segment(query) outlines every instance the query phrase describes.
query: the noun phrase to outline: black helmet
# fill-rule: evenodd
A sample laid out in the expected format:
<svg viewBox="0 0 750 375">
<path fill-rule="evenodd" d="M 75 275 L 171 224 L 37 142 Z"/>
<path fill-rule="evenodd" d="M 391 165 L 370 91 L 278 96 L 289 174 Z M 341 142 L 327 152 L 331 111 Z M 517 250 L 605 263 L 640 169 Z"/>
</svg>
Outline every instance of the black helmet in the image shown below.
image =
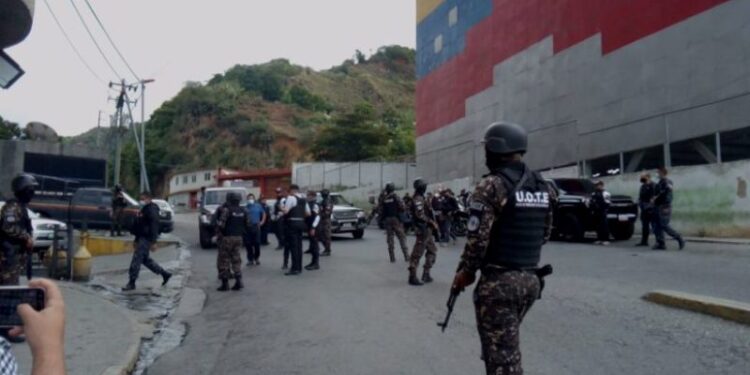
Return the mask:
<svg viewBox="0 0 750 375">
<path fill-rule="evenodd" d="M 328 189 L 324 189 L 320 191 L 321 196 L 324 198 L 328 198 L 329 194 L 330 196 L 330 191 Z"/>
<path fill-rule="evenodd" d="M 13 179 L 11 183 L 11 187 L 17 199 L 23 203 L 27 203 L 31 201 L 31 200 L 35 194 L 35 190 L 38 186 L 36 179 L 32 175 L 26 174 L 20 174 Z"/>
<path fill-rule="evenodd" d="M 527 142 L 528 137 L 525 129 L 519 125 L 503 122 L 498 122 L 490 125 L 486 130 L 483 143 L 486 151 L 496 154 L 506 154 L 525 153 L 527 149 Z"/>
<path fill-rule="evenodd" d="M 423 193 L 426 191 L 427 187 L 427 182 L 421 178 L 418 178 L 414 181 L 413 186 L 416 192 Z"/>
<path fill-rule="evenodd" d="M 395 184 L 392 182 L 388 182 L 387 184 L 386 182 L 385 189 L 386 193 L 392 193 L 395 189 Z"/>
<path fill-rule="evenodd" d="M 239 204 L 242 199 L 241 195 L 239 193 L 235 192 L 229 192 L 226 197 L 226 202 L 230 204 Z"/>
</svg>

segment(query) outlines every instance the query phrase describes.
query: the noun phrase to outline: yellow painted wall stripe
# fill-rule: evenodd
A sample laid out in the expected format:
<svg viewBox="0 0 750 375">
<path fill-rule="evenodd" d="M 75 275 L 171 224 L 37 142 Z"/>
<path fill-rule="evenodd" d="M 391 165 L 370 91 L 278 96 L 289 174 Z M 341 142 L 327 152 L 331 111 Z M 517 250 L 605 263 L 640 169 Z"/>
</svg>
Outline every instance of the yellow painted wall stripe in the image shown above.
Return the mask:
<svg viewBox="0 0 750 375">
<path fill-rule="evenodd" d="M 417 0 L 417 23 L 419 23 L 432 13 L 436 8 L 442 4 L 446 0 Z"/>
</svg>

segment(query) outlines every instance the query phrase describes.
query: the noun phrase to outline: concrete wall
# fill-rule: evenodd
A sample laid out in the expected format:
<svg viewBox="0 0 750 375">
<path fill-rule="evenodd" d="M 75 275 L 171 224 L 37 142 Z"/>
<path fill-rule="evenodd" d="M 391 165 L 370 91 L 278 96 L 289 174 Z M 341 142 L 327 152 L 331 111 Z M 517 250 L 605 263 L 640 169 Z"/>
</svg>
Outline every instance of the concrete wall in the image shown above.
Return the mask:
<svg viewBox="0 0 750 375">
<path fill-rule="evenodd" d="M 680 167 L 671 169 L 669 178 L 674 182 L 674 209 L 673 222 L 676 228 L 689 235 L 715 237 L 750 237 L 750 196 L 748 190 L 748 181 L 750 181 L 750 161 L 737 162 L 691 167 Z M 609 192 L 637 197 L 640 185 L 639 174 L 628 174 L 619 176 L 604 178 Z"/>
<path fill-rule="evenodd" d="M 10 189 L 10 181 L 18 174 L 24 172 L 24 159 L 25 153 L 32 153 L 75 157 L 107 160 L 107 154 L 101 150 L 85 148 L 80 146 L 66 145 L 61 143 L 14 140 L 8 141 L 0 141 L 0 170 L 0 192 L 5 196 L 13 195 Z"/>
<path fill-rule="evenodd" d="M 292 182 L 300 186 L 301 190 L 319 190 L 327 188 L 333 191 L 340 192 L 347 198 L 355 201 L 367 200 L 369 196 L 377 195 L 387 182 L 393 182 L 398 189 L 410 188 L 414 179 L 419 177 L 416 172 L 416 165 L 412 163 L 364 162 L 360 163 L 294 163 L 292 169 Z"/>
<path fill-rule="evenodd" d="M 445 181 L 468 177 L 475 179 L 484 172 L 484 159 L 479 142 L 487 125 L 498 119 L 524 124 L 530 133 L 530 151 L 526 159 L 535 168 L 544 169 L 701 136 L 750 126 L 750 23 L 750 0 L 704 0 L 687 2 L 609 1 L 598 7 L 585 7 L 585 1 L 554 2 L 545 0 L 517 2 L 483 0 L 445 1 L 438 6 L 430 3 L 418 29 L 418 60 L 420 76 L 417 96 L 418 128 L 417 151 L 418 173 L 431 181 Z M 470 27 L 451 26 L 448 14 L 458 6 L 459 26 L 469 16 Z M 462 7 L 469 7 L 467 12 L 483 11 L 492 2 L 492 11 L 478 20 L 477 14 L 462 12 Z M 436 35 L 442 36 L 442 48 L 438 51 L 431 43 Z M 459 43 L 461 48 L 453 48 L 449 43 Z"/>
</svg>

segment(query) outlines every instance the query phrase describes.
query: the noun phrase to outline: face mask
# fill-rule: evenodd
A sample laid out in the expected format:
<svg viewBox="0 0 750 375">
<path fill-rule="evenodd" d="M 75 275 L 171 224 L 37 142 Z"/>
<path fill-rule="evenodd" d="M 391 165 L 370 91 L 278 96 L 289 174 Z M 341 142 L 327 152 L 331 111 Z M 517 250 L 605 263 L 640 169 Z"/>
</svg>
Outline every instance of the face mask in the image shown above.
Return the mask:
<svg viewBox="0 0 750 375">
<path fill-rule="evenodd" d="M 255 204 L 256 201 L 253 199 L 251 199 L 247 201 L 251 204 Z"/>
<path fill-rule="evenodd" d="M 146 202 L 142 200 L 138 202 L 141 207 L 145 206 L 146 204 Z"/>
</svg>

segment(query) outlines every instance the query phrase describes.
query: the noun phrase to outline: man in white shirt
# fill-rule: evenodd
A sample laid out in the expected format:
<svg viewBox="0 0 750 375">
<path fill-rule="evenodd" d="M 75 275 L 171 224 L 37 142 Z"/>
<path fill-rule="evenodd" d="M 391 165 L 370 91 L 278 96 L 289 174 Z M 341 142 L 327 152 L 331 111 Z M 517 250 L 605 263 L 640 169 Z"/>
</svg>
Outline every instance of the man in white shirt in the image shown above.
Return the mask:
<svg viewBox="0 0 750 375">
<path fill-rule="evenodd" d="M 302 236 L 305 229 L 306 229 L 305 220 L 310 214 L 310 208 L 303 196 L 299 194 L 299 187 L 293 183 L 289 189 L 289 193 L 284 202 L 282 208 L 284 215 L 286 234 L 285 232 L 286 241 L 285 252 L 289 253 L 291 257 L 291 268 L 285 275 L 290 276 L 299 275 L 302 271 Z"/>
</svg>

